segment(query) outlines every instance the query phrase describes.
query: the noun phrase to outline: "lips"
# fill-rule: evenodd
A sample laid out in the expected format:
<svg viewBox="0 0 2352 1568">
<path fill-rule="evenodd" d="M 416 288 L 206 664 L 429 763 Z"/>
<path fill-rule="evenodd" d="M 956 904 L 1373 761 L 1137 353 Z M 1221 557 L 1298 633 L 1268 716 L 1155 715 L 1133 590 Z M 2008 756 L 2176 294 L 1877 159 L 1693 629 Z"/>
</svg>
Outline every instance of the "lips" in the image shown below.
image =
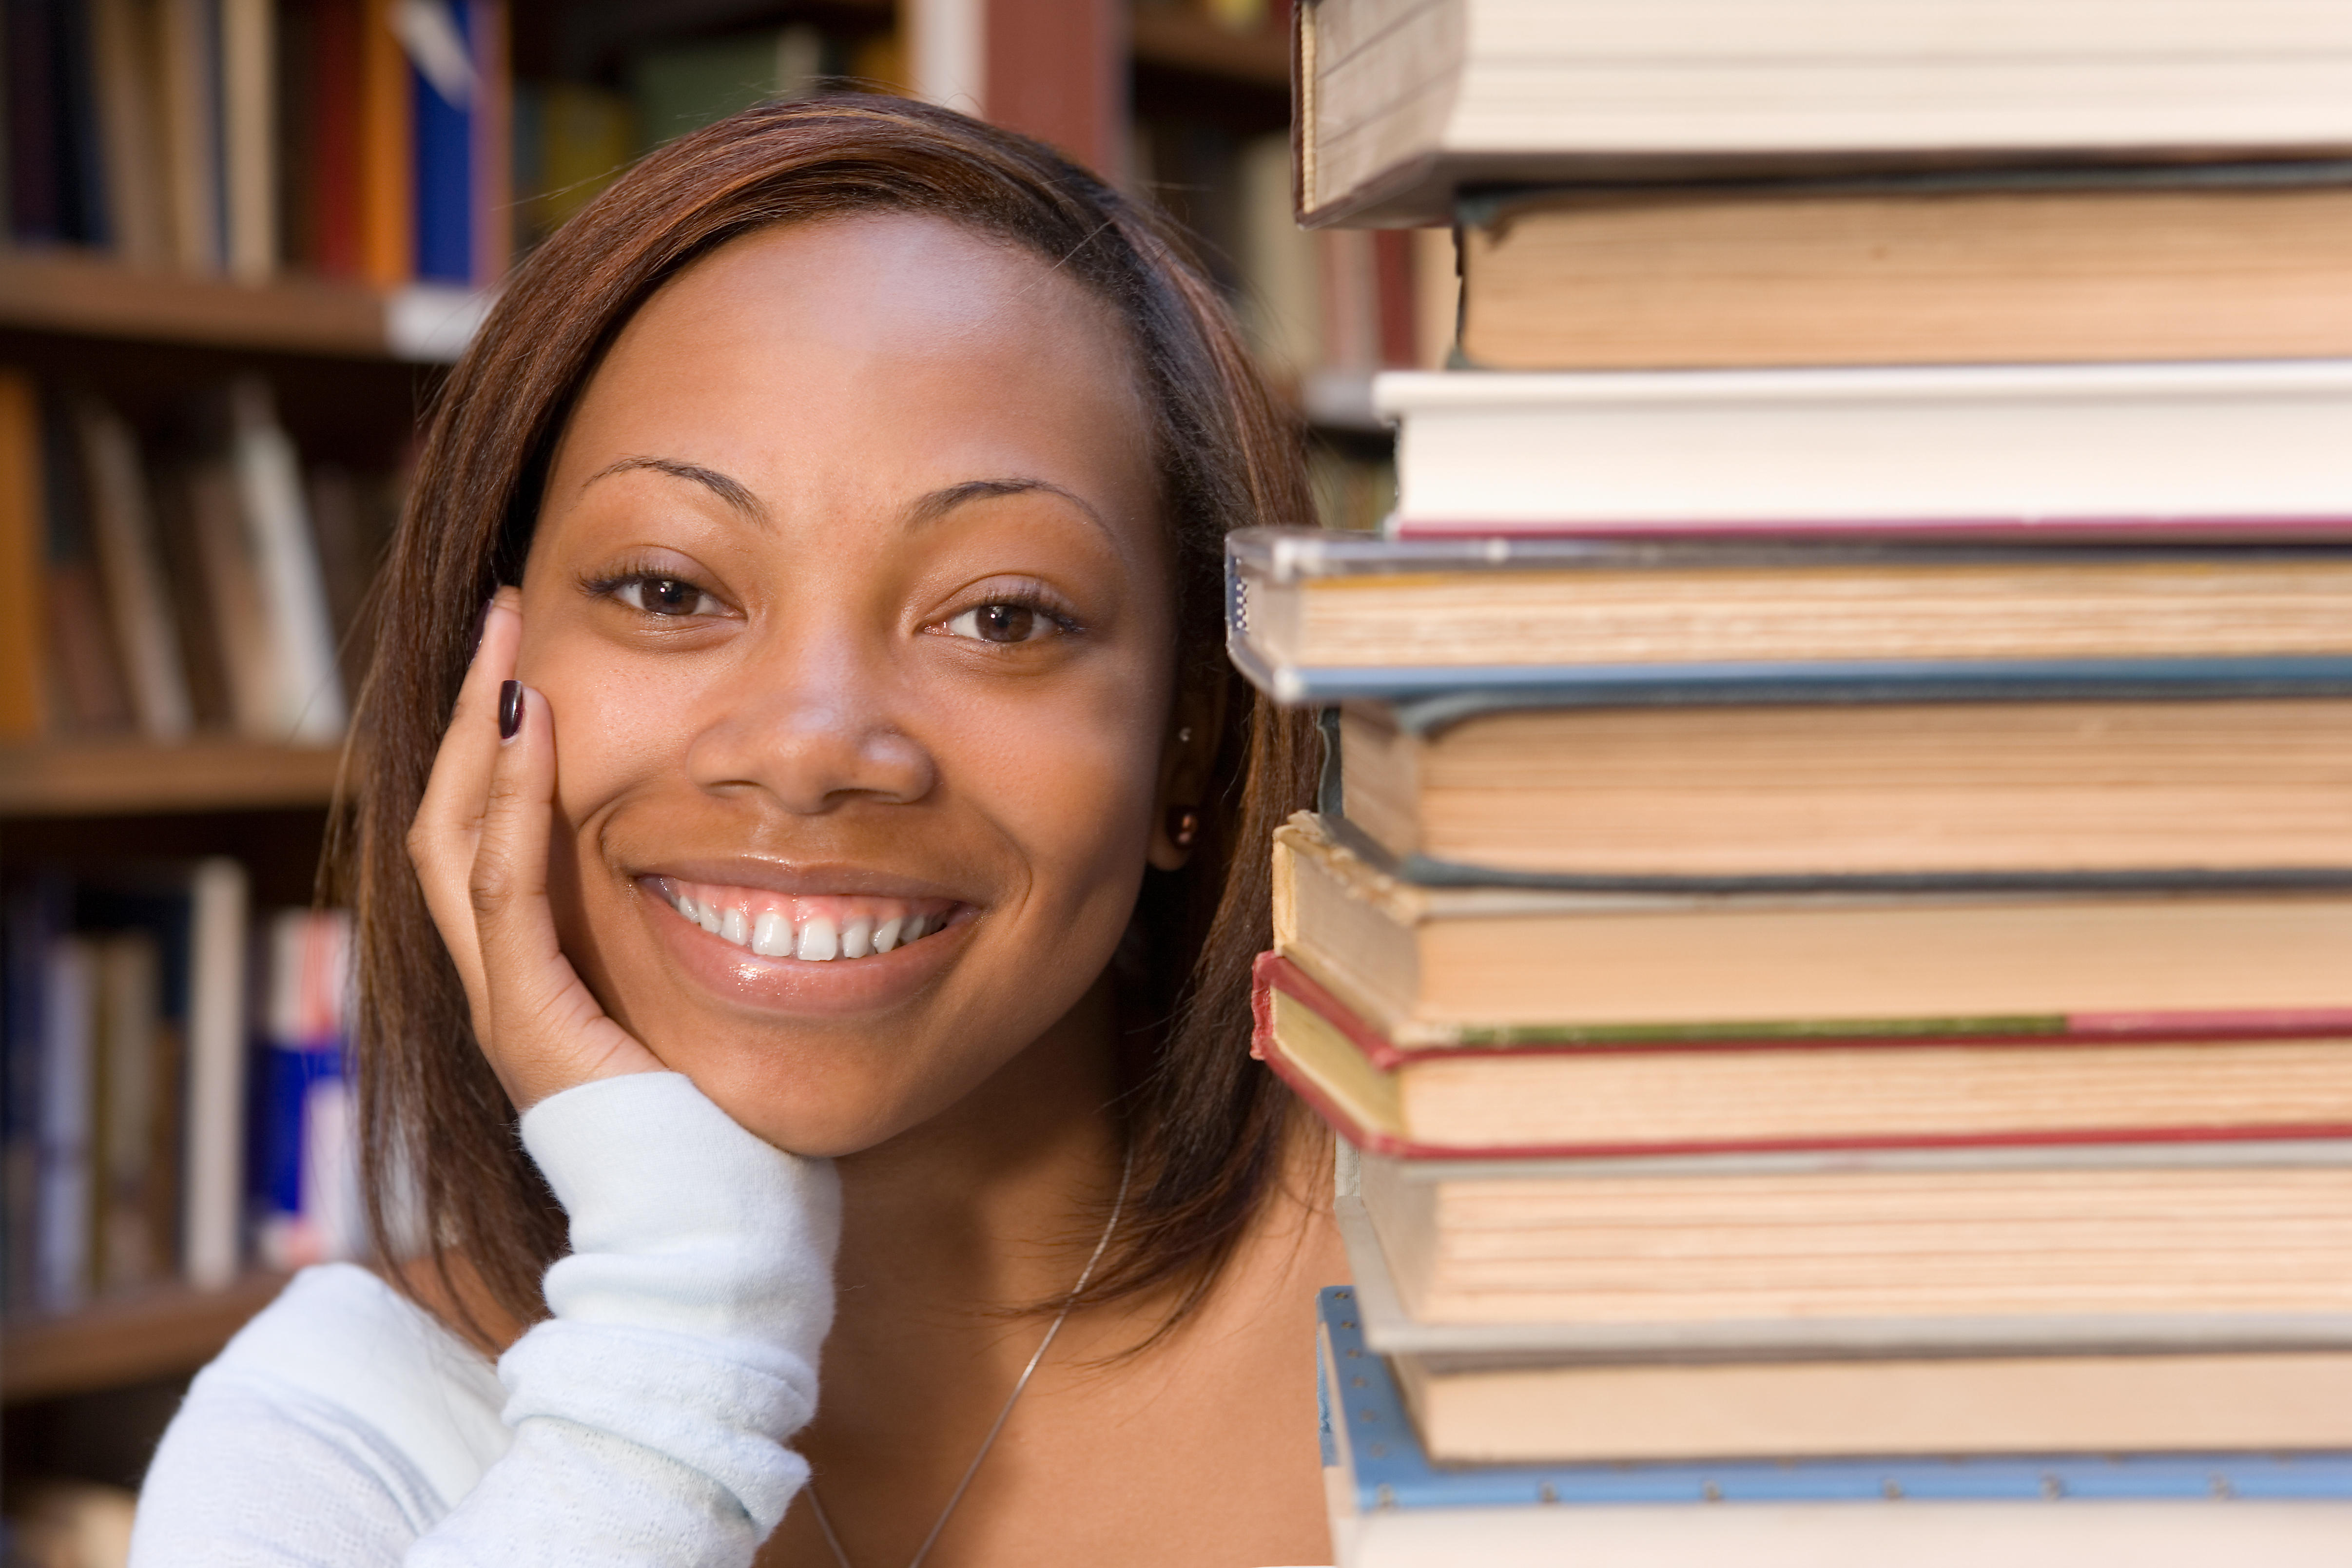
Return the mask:
<svg viewBox="0 0 2352 1568">
<path fill-rule="evenodd" d="M 845 894 L 789 894 L 761 889 L 660 876 L 647 879 L 648 885 L 681 916 L 722 941 L 762 957 L 816 963 L 867 959 L 921 940 L 945 927 L 961 906 L 953 899 L 898 897 Z"/>
</svg>

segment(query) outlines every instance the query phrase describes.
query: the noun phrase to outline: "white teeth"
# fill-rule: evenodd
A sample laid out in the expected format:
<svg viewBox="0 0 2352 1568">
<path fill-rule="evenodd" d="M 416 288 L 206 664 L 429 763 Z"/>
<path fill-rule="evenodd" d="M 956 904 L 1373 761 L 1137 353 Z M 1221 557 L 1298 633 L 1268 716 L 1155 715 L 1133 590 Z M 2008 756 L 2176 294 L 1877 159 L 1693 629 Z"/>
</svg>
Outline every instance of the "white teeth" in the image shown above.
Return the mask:
<svg viewBox="0 0 2352 1568">
<path fill-rule="evenodd" d="M 790 921 L 781 911 L 772 910 L 761 913 L 754 925 L 751 943 L 751 950 L 757 955 L 774 957 L 792 956 L 793 945 L 793 931 Z"/>
<path fill-rule="evenodd" d="M 820 915 L 811 918 L 801 927 L 795 956 L 806 961 L 828 961 L 835 958 L 840 951 L 835 925 L 830 918 Z"/>
<path fill-rule="evenodd" d="M 944 927 L 944 915 L 915 913 L 881 919 L 864 914 L 842 921 L 828 915 L 814 915 L 796 929 L 789 908 L 768 907 L 754 914 L 749 905 L 728 906 L 680 891 L 670 894 L 670 903 L 680 915 L 730 944 L 767 957 L 795 957 L 803 961 L 820 962 L 887 954 Z"/>
</svg>

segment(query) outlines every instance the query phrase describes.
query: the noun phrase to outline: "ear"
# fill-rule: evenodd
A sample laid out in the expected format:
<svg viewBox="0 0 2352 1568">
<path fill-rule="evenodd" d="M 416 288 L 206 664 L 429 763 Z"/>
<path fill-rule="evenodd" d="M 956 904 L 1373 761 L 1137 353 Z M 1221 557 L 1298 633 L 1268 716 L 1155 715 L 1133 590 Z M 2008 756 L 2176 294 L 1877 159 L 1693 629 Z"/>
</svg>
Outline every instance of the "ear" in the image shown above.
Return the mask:
<svg viewBox="0 0 2352 1568">
<path fill-rule="evenodd" d="M 1179 870 L 1188 862 L 1196 841 L 1179 843 L 1175 829 L 1181 813 L 1201 811 L 1223 725 L 1229 681 L 1218 679 L 1197 685 L 1187 684 L 1177 692 L 1163 741 L 1147 862 L 1163 872 Z"/>
</svg>

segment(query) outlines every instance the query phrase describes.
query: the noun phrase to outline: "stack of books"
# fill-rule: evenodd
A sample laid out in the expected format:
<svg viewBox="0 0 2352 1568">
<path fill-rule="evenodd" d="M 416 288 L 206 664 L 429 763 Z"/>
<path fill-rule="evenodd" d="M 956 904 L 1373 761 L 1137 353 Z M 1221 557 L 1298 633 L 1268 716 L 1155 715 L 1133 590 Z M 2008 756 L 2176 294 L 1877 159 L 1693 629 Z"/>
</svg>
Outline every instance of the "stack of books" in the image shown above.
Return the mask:
<svg viewBox="0 0 2352 1568">
<path fill-rule="evenodd" d="M 1986 16 L 1938 5 L 1775 11 L 1769 40 L 1727 14 L 1583 0 L 1535 12 L 1473 0 L 1397 9 L 1324 0 L 1300 7 L 1302 210 L 1309 221 L 1457 221 L 1465 275 L 1457 370 L 1382 378 L 1375 395 L 1400 425 L 1400 507 L 1386 538 L 1245 533 L 1229 548 L 1234 657 L 1278 700 L 1325 706 L 1332 757 L 1321 806 L 1276 835 L 1275 949 L 1258 964 L 1256 1051 L 1346 1137 L 1340 1210 L 1355 1278 L 1323 1301 L 1327 1460 L 1341 1568 L 1517 1564 L 2322 1563 L 2352 1552 L 2352 385 L 2340 269 L 2309 266 L 2344 221 L 2352 118 L 2307 93 L 2352 68 L 2352 32 L 2308 9 L 2181 5 L 2136 32 L 2099 0 Z"/>
</svg>

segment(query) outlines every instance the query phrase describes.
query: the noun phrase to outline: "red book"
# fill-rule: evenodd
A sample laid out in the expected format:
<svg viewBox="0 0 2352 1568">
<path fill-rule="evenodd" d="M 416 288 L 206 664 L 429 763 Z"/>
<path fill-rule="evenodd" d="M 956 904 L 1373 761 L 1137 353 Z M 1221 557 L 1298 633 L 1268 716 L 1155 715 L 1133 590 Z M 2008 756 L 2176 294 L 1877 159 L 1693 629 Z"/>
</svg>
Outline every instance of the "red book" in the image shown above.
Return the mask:
<svg viewBox="0 0 2352 1568">
<path fill-rule="evenodd" d="M 2158 1014 L 2053 1019 L 2046 1031 L 1640 1041 L 1507 1047 L 1399 1047 L 1289 959 L 1268 952 L 1255 964 L 1253 1051 L 1350 1143 L 1373 1153 L 1406 1158 L 1528 1158 L 1873 1148 L 2347 1137 L 2352 1134 L 2352 1013 L 2301 1011 L 2218 1016 Z"/>
<path fill-rule="evenodd" d="M 362 275 L 360 141 L 362 0 L 317 0 L 312 26 L 311 138 L 310 166 L 314 182 L 310 203 L 313 231 L 307 238 L 317 269 L 332 277 L 356 278 Z"/>
</svg>

